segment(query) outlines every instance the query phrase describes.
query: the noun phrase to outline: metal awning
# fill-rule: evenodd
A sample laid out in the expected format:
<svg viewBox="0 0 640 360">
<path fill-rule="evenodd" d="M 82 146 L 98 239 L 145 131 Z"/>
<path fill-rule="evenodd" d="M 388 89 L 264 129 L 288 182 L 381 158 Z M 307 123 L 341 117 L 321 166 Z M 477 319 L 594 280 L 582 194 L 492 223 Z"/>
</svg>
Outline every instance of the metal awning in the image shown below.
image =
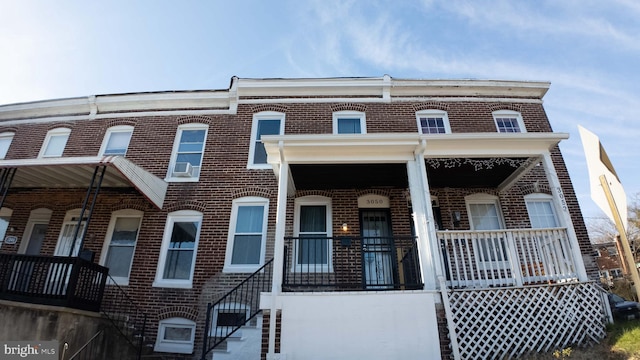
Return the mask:
<svg viewBox="0 0 640 360">
<path fill-rule="evenodd" d="M 0 160 L 0 169 L 11 168 L 17 169 L 10 188 L 85 188 L 90 184 L 96 166 L 106 166 L 106 171 L 102 183 L 102 187 L 113 187 L 117 188 L 134 187 L 144 196 L 157 207 L 161 210 L 164 200 L 168 184 L 163 180 L 152 174 L 122 156 L 97 156 L 95 157 L 71 157 Z"/>
</svg>

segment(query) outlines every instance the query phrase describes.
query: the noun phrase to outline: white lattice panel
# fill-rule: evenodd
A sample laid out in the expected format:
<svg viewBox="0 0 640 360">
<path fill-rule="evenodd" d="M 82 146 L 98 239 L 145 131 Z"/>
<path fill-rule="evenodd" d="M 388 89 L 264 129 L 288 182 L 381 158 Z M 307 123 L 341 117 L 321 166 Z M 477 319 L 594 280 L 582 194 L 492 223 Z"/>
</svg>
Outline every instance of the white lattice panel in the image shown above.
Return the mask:
<svg viewBox="0 0 640 360">
<path fill-rule="evenodd" d="M 456 290 L 448 293 L 461 359 L 506 359 L 515 358 L 528 353 L 544 351 L 576 344 L 583 345 L 592 342 L 599 342 L 605 335 L 603 310 L 598 288 L 590 283 L 574 283 L 561 285 L 481 290 Z"/>
</svg>

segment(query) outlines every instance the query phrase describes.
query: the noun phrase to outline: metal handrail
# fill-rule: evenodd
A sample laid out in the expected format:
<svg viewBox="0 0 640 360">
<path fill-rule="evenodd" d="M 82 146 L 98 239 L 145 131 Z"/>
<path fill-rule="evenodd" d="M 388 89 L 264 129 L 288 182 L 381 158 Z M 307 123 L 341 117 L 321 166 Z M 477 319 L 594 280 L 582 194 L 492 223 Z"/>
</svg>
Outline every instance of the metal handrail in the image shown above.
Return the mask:
<svg viewBox="0 0 640 360">
<path fill-rule="evenodd" d="M 100 335 L 104 333 L 104 330 L 100 330 L 94 335 L 77 351 L 66 360 L 72 360 L 76 358 L 77 356 L 81 355 L 81 351 L 82 352 Z M 67 342 L 64 343 L 65 349 L 69 347 Z M 64 357 L 61 358 L 64 360 Z"/>
</svg>

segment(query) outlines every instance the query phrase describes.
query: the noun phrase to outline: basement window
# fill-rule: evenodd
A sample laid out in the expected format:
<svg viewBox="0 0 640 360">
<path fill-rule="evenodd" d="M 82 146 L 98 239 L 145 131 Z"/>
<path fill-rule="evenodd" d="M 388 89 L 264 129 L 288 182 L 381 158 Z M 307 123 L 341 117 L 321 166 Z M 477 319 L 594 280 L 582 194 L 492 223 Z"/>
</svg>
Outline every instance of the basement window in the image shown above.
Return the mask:
<svg viewBox="0 0 640 360">
<path fill-rule="evenodd" d="M 175 317 L 166 319 L 160 321 L 158 328 L 158 334 L 154 350 L 158 352 L 163 352 L 189 354 L 193 353 L 196 322 L 183 318 Z"/>
</svg>

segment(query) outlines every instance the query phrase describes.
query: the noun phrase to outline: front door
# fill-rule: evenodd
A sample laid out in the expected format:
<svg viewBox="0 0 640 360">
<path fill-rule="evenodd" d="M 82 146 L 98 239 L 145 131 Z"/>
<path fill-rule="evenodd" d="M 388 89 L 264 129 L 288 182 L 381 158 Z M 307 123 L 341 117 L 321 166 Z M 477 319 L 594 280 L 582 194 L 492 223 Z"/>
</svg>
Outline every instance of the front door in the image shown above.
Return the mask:
<svg viewBox="0 0 640 360">
<path fill-rule="evenodd" d="M 31 233 L 28 240 L 28 244 L 25 253 L 27 255 L 40 255 L 40 251 L 43 243 L 48 225 L 47 223 L 34 223 L 31 230 Z"/>
<path fill-rule="evenodd" d="M 390 219 L 390 213 L 388 209 L 360 209 L 360 217 L 363 257 L 363 277 L 366 288 L 371 289 L 392 287 L 394 283 L 393 248 L 393 242 Z"/>
</svg>

